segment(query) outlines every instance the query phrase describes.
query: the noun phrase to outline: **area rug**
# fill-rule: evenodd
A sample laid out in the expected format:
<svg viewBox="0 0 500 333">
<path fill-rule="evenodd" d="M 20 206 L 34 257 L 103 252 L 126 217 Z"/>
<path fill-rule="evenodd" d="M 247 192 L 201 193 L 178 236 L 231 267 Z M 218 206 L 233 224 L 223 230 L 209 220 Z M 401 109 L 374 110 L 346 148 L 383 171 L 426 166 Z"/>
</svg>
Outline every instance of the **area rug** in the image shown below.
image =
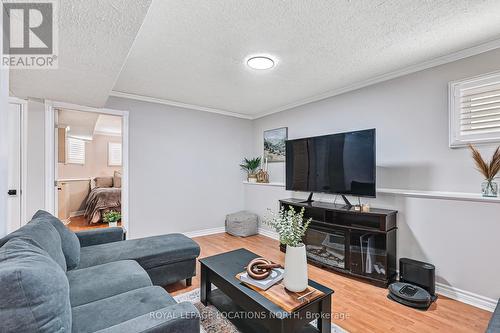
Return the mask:
<svg viewBox="0 0 500 333">
<path fill-rule="evenodd" d="M 201 322 L 200 333 L 239 333 L 238 329 L 213 306 L 212 305 L 204 306 L 200 301 L 200 291 L 199 288 L 176 296 L 173 298 L 178 302 L 190 302 L 197 308 L 201 316 Z M 331 333 L 348 333 L 347 331 L 332 323 L 331 328 Z"/>
</svg>

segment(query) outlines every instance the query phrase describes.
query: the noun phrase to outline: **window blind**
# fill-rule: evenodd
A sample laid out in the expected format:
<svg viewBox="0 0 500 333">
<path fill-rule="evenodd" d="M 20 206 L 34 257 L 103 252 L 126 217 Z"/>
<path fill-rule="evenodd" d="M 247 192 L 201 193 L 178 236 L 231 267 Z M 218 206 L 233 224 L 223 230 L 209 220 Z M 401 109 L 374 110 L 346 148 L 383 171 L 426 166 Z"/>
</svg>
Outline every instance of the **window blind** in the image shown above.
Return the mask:
<svg viewBox="0 0 500 333">
<path fill-rule="evenodd" d="M 74 164 L 85 164 L 85 142 L 84 140 L 68 137 L 67 140 L 67 163 Z"/>
<path fill-rule="evenodd" d="M 450 83 L 450 126 L 451 130 L 450 146 L 461 146 L 471 143 L 500 142 L 500 73 L 497 73 L 462 81 Z"/>
<path fill-rule="evenodd" d="M 111 166 L 121 166 L 122 164 L 122 144 L 120 143 L 110 143 L 112 142 L 108 143 L 108 165 Z"/>
</svg>

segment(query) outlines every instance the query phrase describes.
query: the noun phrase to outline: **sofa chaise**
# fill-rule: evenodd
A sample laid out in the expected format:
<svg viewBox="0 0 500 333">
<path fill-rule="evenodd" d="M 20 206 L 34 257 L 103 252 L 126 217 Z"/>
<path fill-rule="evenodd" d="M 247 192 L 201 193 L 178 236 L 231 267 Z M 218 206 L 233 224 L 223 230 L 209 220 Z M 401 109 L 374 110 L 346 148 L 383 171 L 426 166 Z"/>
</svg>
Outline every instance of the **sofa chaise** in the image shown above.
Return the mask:
<svg viewBox="0 0 500 333">
<path fill-rule="evenodd" d="M 38 211 L 29 223 L 0 240 L 0 332 L 94 332 L 109 333 L 118 332 L 199 332 L 200 325 L 199 313 L 190 302 L 177 303 L 161 286 L 185 279 L 188 285 L 195 274 L 195 263 L 200 250 L 194 241 L 181 234 L 174 234 L 129 240 L 124 240 L 123 230 L 119 228 L 106 228 L 74 233 L 64 226 L 62 222 L 47 212 Z"/>
</svg>

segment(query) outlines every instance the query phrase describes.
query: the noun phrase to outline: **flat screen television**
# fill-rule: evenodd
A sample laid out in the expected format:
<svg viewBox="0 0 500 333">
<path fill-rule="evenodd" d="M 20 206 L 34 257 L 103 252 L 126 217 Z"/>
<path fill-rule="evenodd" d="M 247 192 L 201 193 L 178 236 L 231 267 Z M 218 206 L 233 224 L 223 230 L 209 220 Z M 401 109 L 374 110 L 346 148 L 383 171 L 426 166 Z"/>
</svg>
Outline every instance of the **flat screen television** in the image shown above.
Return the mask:
<svg viewBox="0 0 500 333">
<path fill-rule="evenodd" d="M 367 197 L 376 197 L 376 129 L 365 130 L 291 140 L 286 141 L 286 189 L 294 191 L 318 192 Z"/>
</svg>

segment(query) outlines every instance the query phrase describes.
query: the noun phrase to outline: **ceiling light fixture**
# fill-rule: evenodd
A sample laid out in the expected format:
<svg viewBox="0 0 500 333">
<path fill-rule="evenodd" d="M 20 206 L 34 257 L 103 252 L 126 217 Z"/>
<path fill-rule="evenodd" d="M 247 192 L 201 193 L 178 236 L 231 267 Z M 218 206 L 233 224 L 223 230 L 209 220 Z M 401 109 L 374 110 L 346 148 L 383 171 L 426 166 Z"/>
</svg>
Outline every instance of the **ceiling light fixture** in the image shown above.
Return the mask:
<svg viewBox="0 0 500 333">
<path fill-rule="evenodd" d="M 274 67 L 275 63 L 272 59 L 266 56 L 254 56 L 256 57 L 252 57 L 247 60 L 247 64 L 250 68 L 258 70 L 265 70 L 270 69 Z"/>
</svg>

